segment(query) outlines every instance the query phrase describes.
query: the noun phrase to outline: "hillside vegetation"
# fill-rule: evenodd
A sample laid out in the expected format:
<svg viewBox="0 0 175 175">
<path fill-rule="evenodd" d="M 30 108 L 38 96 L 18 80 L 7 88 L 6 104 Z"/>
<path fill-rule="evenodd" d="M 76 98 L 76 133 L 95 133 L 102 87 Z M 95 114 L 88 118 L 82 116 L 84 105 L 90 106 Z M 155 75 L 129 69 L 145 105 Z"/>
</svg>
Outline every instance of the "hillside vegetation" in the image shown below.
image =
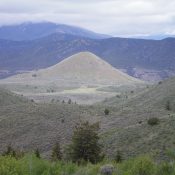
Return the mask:
<svg viewBox="0 0 175 175">
<path fill-rule="evenodd" d="M 170 149 L 174 149 L 175 143 L 175 132 L 174 125 L 175 127 L 174 97 L 175 93 L 173 90 L 175 87 L 175 79 L 173 78 L 138 91 L 132 91 L 123 92 L 122 95 L 117 95 L 111 99 L 106 99 L 106 101 L 102 103 L 89 106 L 90 105 L 85 105 L 69 104 L 60 102 L 56 102 L 48 104 L 37 104 L 29 101 L 21 104 L 20 102 L 10 103 L 17 98 L 22 98 L 12 95 L 13 100 L 9 98 L 9 102 L 6 102 L 6 105 L 2 105 L 0 109 L 0 146 L 1 152 L 4 151 L 9 144 L 13 144 L 15 148 L 25 150 L 33 150 L 37 148 L 40 148 L 42 154 L 47 157 L 50 152 L 51 148 L 57 139 L 60 138 L 62 147 L 69 142 L 72 134 L 72 130 L 77 122 L 81 120 L 93 123 L 99 121 L 100 123 L 100 141 L 104 147 L 105 152 L 109 157 L 113 157 L 115 152 L 120 151 L 122 154 L 124 159 L 148 152 L 157 158 L 161 159 L 166 159 L 166 152 Z M 151 118 L 158 118 L 158 122 L 154 125 L 150 125 L 147 121 Z M 1 96 L 7 96 L 6 91 L 1 91 Z M 108 114 L 104 113 L 107 108 L 108 110 Z M 166 108 L 168 103 L 170 108 Z"/>
<path fill-rule="evenodd" d="M 116 111 L 115 116 L 110 117 L 113 122 L 108 132 L 104 135 L 104 139 L 106 143 L 106 146 L 112 156 L 113 149 L 117 148 L 121 150 L 126 154 L 130 156 L 143 153 L 151 152 L 156 155 L 157 153 L 163 158 L 167 149 L 173 149 L 175 144 L 174 140 L 175 132 L 174 134 L 175 110 L 175 90 L 174 92 L 175 84 L 175 78 L 172 78 L 165 81 L 161 82 L 156 85 L 148 87 L 143 91 L 139 93 L 135 92 L 127 99 L 125 93 L 122 98 L 114 97 L 109 99 L 104 102 L 105 105 L 109 105 L 112 109 Z M 151 118 L 158 118 L 160 121 L 154 126 L 149 125 L 147 121 Z M 168 104 L 169 108 L 166 108 Z M 117 119 L 119 120 L 115 120 L 117 115 Z"/>
<path fill-rule="evenodd" d="M 56 162 L 52 162 L 41 159 L 39 159 L 33 155 L 31 154 L 17 160 L 15 158 L 9 157 L 0 157 L 0 174 L 3 175 L 47 175 L 57 175 L 61 174 L 68 175 L 98 175 L 135 175 L 137 174 L 142 175 L 174 175 L 175 171 L 175 165 L 174 161 L 170 163 L 168 162 L 157 163 L 153 161 L 151 157 L 147 156 L 143 156 L 128 160 L 121 163 L 117 163 L 108 161 L 104 161 L 100 163 L 94 165 L 89 163 L 85 165 L 79 165 L 69 162 L 62 162 L 64 161 Z"/>
<path fill-rule="evenodd" d="M 30 101 L 25 98 L 21 97 L 2 88 L 0 88 L 0 106 L 2 107 L 10 105 L 20 104 L 21 105 L 29 102 Z"/>
</svg>

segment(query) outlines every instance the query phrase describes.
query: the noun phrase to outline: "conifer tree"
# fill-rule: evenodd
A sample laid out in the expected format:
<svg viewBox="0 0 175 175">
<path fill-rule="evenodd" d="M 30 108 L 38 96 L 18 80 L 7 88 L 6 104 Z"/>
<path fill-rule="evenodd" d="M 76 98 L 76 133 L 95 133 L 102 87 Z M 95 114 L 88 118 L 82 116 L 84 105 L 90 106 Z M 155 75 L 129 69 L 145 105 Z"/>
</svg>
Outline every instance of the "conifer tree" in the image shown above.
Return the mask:
<svg viewBox="0 0 175 175">
<path fill-rule="evenodd" d="M 12 147 L 10 144 L 7 148 L 7 150 L 1 155 L 6 156 L 11 156 L 16 158 L 16 152 Z"/>
<path fill-rule="evenodd" d="M 104 111 L 105 115 L 109 115 L 109 109 L 105 109 Z"/>
<path fill-rule="evenodd" d="M 40 159 L 41 158 L 39 149 L 37 148 L 34 153 L 36 157 Z"/>
<path fill-rule="evenodd" d="M 53 161 L 57 161 L 62 159 L 62 155 L 61 151 L 60 144 L 57 142 L 54 146 L 52 150 L 51 159 Z"/>
<path fill-rule="evenodd" d="M 168 100 L 166 103 L 166 110 L 170 110 L 169 111 L 171 110 L 170 104 L 170 101 Z"/>
<path fill-rule="evenodd" d="M 120 163 L 122 160 L 122 155 L 120 151 L 117 151 L 115 158 L 115 161 L 116 163 Z"/>
<path fill-rule="evenodd" d="M 68 101 L 68 104 L 71 104 L 72 102 L 72 100 L 70 98 Z"/>
<path fill-rule="evenodd" d="M 82 123 L 77 124 L 73 133 L 72 142 L 72 143 L 69 148 L 70 153 L 71 157 L 74 162 L 79 162 L 83 161 L 88 162 L 95 163 L 101 160 L 102 159 L 101 150 L 101 146 L 99 143 L 99 135 L 98 137 L 99 124 L 97 123 L 91 125 L 89 122 L 83 122 L 85 123 L 80 122 Z"/>
</svg>

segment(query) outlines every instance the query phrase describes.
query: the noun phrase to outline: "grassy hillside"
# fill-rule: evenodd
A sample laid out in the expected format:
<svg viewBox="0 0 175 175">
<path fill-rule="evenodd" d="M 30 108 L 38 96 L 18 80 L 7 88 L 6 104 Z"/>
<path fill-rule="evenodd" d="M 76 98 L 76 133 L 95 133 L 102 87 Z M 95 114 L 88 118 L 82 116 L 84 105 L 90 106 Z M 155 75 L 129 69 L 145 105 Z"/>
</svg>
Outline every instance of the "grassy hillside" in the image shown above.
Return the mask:
<svg viewBox="0 0 175 175">
<path fill-rule="evenodd" d="M 174 138 L 175 140 L 175 134 L 174 130 L 175 122 L 175 78 L 172 78 L 150 87 L 139 93 L 134 92 L 131 96 L 126 99 L 126 94 L 119 99 L 118 97 L 114 97 L 105 101 L 104 104 L 109 105 L 112 109 L 116 111 L 115 116 L 111 117 L 111 120 L 114 122 L 108 126 L 109 130 L 104 134 L 104 140 L 107 149 L 111 155 L 115 149 L 121 150 L 125 156 L 129 156 L 139 154 L 151 152 L 161 156 L 161 158 L 165 156 L 166 151 L 169 149 L 173 149 L 175 145 Z M 159 118 L 159 122 L 157 125 L 153 126 L 148 125 L 148 119 L 154 117 Z M 170 110 L 166 110 L 168 100 L 170 105 Z M 117 116 L 118 120 L 115 120 Z"/>
<path fill-rule="evenodd" d="M 103 104 L 113 106 L 121 104 L 121 101 L 123 101 L 122 103 L 123 105 L 133 107 L 138 109 L 136 110 L 143 109 L 151 109 L 151 111 L 154 109 L 165 109 L 165 108 L 167 101 L 169 101 L 171 106 L 172 110 L 174 110 L 175 98 L 175 90 L 174 92 L 175 84 L 175 78 L 171 78 L 164 81 L 162 81 L 154 85 L 148 85 L 143 91 L 142 89 L 139 93 L 137 90 L 135 92 L 134 90 L 129 92 L 131 97 L 126 99 L 127 93 L 123 93 L 123 96 L 120 97 L 124 100 L 118 100 L 121 99 L 117 97 L 110 98 L 103 103 Z"/>
<path fill-rule="evenodd" d="M 100 135 L 100 141 L 104 146 L 105 153 L 112 158 L 118 150 L 121 152 L 124 159 L 130 157 L 145 153 L 150 153 L 157 158 L 165 159 L 166 157 L 167 150 L 174 149 L 175 145 L 175 120 L 174 97 L 175 93 L 173 90 L 175 87 L 175 78 L 172 78 L 156 85 L 141 90 L 130 92 L 132 91 L 124 92 L 122 97 L 122 95 L 114 97 L 111 99 L 107 99 L 105 102 L 91 106 L 80 106 L 82 105 L 56 103 L 48 104 L 37 104 L 29 102 L 21 104 L 22 103 L 16 103 L 12 105 L 9 102 L 0 108 L 0 140 L 1 138 L 0 147 L 1 151 L 3 151 L 9 143 L 13 144 L 16 148 L 28 150 L 39 148 L 44 155 L 48 155 L 52 146 L 59 137 L 60 137 L 62 146 L 70 141 L 72 130 L 78 120 L 88 120 L 91 122 L 99 121 L 101 126 Z M 157 125 L 152 126 L 147 123 L 148 119 L 154 117 L 160 119 Z M 171 110 L 166 110 L 166 102 L 170 101 Z M 104 112 L 105 108 L 109 109 L 109 115 L 105 115 Z"/>
<path fill-rule="evenodd" d="M 80 106 L 75 104 L 64 104 L 60 103 L 46 104 L 36 104 L 29 101 L 23 102 L 20 96 L 14 96 L 14 95 L 4 90 L 0 90 L 0 99 L 5 98 L 6 100 L 2 101 L 0 112 L 0 151 L 6 150 L 7 145 L 12 144 L 15 148 L 25 150 L 29 150 L 33 149 L 40 148 L 41 152 L 47 155 L 47 152 L 50 151 L 55 142 L 60 138 L 62 144 L 69 142 L 72 133 L 72 129 L 78 121 L 83 120 L 88 120 L 94 122 L 99 120 L 99 116 L 96 116 L 94 111 L 96 111 L 93 107 Z M 102 111 L 98 110 L 97 111 L 98 114 Z"/>
<path fill-rule="evenodd" d="M 27 103 L 30 101 L 28 100 L 27 99 L 10 92 L 11 91 L 6 90 L 2 88 L 0 88 L 0 105 L 1 107 L 9 105 L 22 104 Z"/>
</svg>

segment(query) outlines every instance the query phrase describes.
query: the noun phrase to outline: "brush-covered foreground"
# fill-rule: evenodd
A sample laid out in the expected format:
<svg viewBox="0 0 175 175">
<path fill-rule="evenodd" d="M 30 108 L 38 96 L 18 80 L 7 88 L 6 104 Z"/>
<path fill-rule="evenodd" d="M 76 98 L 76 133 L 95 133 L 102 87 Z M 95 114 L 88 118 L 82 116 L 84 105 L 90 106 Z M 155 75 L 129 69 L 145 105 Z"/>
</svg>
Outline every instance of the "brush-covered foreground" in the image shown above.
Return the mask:
<svg viewBox="0 0 175 175">
<path fill-rule="evenodd" d="M 146 155 L 137 157 L 136 158 L 127 160 L 120 163 L 116 163 L 115 161 L 104 160 L 104 161 L 97 164 L 91 164 L 89 163 L 81 165 L 78 165 L 74 163 L 70 162 L 58 161 L 60 162 L 53 162 L 46 160 L 37 158 L 34 154 L 29 154 L 24 156 L 24 157 L 20 159 L 16 159 L 12 157 L 0 157 L 0 174 L 3 175 L 113 175 L 168 175 L 174 175 L 175 173 L 175 163 L 173 160 L 170 162 L 164 162 L 158 163 L 154 161 L 151 157 Z M 112 168 L 113 173 L 109 173 L 108 170 L 111 166 Z"/>
<path fill-rule="evenodd" d="M 60 138 L 60 143 L 63 148 L 70 143 L 73 128 L 78 121 L 88 121 L 91 123 L 99 122 L 101 128 L 99 133 L 100 137 L 100 142 L 104 147 L 104 151 L 108 157 L 113 157 L 115 152 L 120 151 L 125 159 L 142 154 L 153 153 L 157 160 L 166 160 L 166 151 L 175 147 L 175 83 L 175 78 L 172 78 L 149 87 L 140 91 L 132 91 L 124 92 L 120 95 L 116 94 L 116 96 L 107 100 L 103 103 L 91 105 L 84 105 L 70 104 L 58 102 L 57 101 L 49 104 L 37 104 L 0 88 L 0 140 L 0 152 L 2 153 L 8 145 L 12 145 L 16 149 L 27 151 L 33 150 L 39 148 L 42 155 L 47 157 L 50 153 L 50 151 L 56 141 Z M 151 118 L 157 118 L 159 122 L 155 125 L 149 125 L 147 121 Z M 104 112 L 105 108 L 110 112 L 107 116 Z"/>
</svg>

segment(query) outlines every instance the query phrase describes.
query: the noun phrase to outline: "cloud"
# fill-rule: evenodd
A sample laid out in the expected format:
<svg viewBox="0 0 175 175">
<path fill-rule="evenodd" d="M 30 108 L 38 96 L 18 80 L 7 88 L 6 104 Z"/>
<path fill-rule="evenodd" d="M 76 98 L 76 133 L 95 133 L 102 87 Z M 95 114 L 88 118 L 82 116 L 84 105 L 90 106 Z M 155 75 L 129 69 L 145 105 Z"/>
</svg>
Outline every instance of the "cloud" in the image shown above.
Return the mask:
<svg viewBox="0 0 175 175">
<path fill-rule="evenodd" d="M 41 21 L 50 21 L 58 23 L 63 23 L 72 25 L 76 25 L 82 27 L 101 33 L 111 34 L 117 36 L 124 36 L 155 35 L 171 33 L 175 33 L 175 2 L 171 0 L 104 0 L 49 0 L 0 0 L 0 25 L 9 24 L 14 24 L 28 21 L 32 21 L 36 22 Z"/>
</svg>

